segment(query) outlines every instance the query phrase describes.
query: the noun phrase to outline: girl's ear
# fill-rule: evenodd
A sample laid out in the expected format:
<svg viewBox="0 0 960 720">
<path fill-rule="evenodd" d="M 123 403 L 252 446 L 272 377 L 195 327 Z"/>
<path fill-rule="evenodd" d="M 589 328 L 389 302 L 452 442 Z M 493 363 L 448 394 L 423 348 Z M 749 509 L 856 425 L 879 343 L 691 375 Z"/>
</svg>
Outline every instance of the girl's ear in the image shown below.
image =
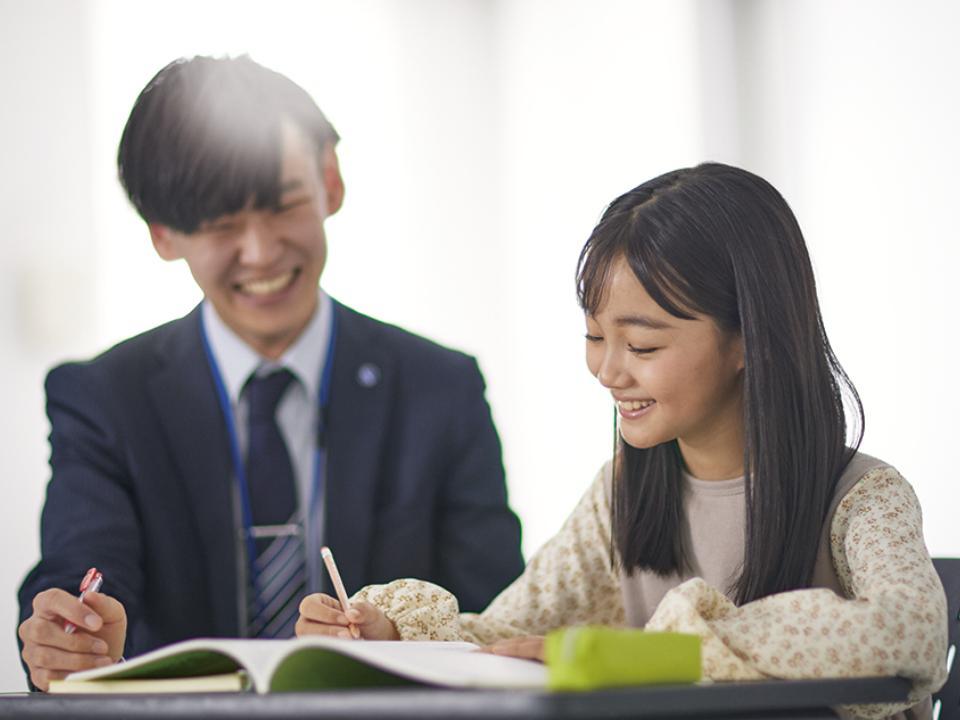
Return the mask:
<svg viewBox="0 0 960 720">
<path fill-rule="evenodd" d="M 742 334 L 738 334 L 736 341 L 737 353 L 737 368 L 741 373 L 745 368 L 745 346 Z"/>
<path fill-rule="evenodd" d="M 174 236 L 175 231 L 164 225 L 149 222 L 148 227 L 153 245 L 157 253 L 163 260 L 170 261 L 176 260 L 182 257 Z"/>
</svg>

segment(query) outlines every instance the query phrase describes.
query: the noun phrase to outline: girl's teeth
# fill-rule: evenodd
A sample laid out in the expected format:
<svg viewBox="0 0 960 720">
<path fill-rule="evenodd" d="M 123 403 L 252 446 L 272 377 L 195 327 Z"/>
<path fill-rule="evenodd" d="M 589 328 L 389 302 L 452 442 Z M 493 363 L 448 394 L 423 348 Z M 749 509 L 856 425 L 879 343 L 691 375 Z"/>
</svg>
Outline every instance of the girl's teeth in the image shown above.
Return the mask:
<svg viewBox="0 0 960 720">
<path fill-rule="evenodd" d="M 647 408 L 654 403 L 654 400 L 646 400 L 644 401 L 623 401 L 619 402 L 620 407 L 625 411 L 636 411 Z"/>
</svg>

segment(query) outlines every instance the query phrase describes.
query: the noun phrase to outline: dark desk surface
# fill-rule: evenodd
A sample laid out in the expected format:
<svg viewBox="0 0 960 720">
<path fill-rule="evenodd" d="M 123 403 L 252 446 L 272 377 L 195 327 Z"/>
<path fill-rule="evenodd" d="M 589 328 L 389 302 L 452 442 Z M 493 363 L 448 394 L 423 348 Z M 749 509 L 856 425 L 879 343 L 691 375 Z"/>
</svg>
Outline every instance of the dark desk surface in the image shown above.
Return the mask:
<svg viewBox="0 0 960 720">
<path fill-rule="evenodd" d="M 498 720 L 561 718 L 566 720 L 641 718 L 645 720 L 688 717 L 719 718 L 817 718 L 834 717 L 828 706 L 869 702 L 897 702 L 906 699 L 910 683 L 897 677 L 845 680 L 773 681 L 742 683 L 722 683 L 700 686 L 659 686 L 580 693 L 550 693 L 535 691 L 478 691 L 427 689 L 423 688 L 260 695 L 230 693 L 185 695 L 75 695 L 13 694 L 0 697 L 0 717 L 35 718 L 139 718 L 162 720 L 213 720 L 234 717 L 278 720 L 312 718 L 355 720 L 386 718 L 409 720 L 432 720 L 442 718 Z"/>
</svg>

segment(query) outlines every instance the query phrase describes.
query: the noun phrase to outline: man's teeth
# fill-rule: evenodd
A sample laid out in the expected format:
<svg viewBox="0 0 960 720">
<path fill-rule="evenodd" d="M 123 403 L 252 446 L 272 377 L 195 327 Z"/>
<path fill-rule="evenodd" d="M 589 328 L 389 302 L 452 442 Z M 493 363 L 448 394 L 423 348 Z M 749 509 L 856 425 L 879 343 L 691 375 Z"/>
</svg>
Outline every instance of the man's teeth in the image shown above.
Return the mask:
<svg viewBox="0 0 960 720">
<path fill-rule="evenodd" d="M 655 403 L 655 400 L 644 400 L 642 401 L 634 400 L 632 401 L 618 401 L 618 404 L 621 409 L 625 411 L 636 411 L 644 409 Z"/>
<path fill-rule="evenodd" d="M 294 271 L 291 271 L 271 279 L 255 281 L 249 281 L 241 285 L 242 291 L 250 294 L 259 295 L 263 295 L 275 292 L 285 287 L 292 279 Z"/>
</svg>

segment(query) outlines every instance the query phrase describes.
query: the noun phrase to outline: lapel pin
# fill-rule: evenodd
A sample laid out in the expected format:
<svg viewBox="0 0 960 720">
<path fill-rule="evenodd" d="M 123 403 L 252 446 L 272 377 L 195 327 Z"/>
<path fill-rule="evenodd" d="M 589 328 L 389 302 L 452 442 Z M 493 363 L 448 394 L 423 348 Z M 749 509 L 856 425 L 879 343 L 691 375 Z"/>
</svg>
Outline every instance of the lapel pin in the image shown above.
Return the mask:
<svg viewBox="0 0 960 720">
<path fill-rule="evenodd" d="M 376 365 L 371 363 L 364 363 L 357 370 L 356 378 L 359 385 L 366 388 L 371 388 L 375 386 L 379 383 L 381 376 L 380 368 Z"/>
</svg>

